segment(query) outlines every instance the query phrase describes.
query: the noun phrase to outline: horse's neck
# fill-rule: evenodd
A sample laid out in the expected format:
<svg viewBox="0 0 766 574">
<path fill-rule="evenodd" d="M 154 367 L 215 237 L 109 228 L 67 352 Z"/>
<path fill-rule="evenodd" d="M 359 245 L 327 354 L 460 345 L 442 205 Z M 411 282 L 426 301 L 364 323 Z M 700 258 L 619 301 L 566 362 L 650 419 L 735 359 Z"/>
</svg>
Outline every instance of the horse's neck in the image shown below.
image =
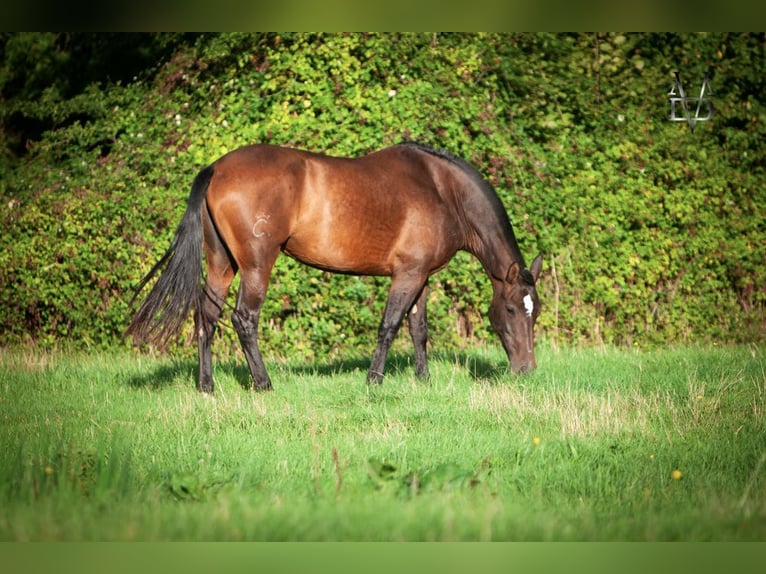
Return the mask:
<svg viewBox="0 0 766 574">
<path fill-rule="evenodd" d="M 507 214 L 494 189 L 469 165 L 460 166 L 456 164 L 451 164 L 453 183 L 448 188 L 453 196 L 456 216 L 463 231 L 463 249 L 477 257 L 488 274 L 494 280 L 503 281 L 511 265 L 516 261 L 524 268 L 524 260 L 517 243 Z"/>
<path fill-rule="evenodd" d="M 501 229 L 497 229 L 485 234 L 481 239 L 481 246 L 474 254 L 479 260 L 491 278 L 502 281 L 505 278 L 512 263 L 517 262 L 524 268 L 524 261 L 514 237 L 512 233 L 508 234 Z"/>
<path fill-rule="evenodd" d="M 490 277 L 502 281 L 505 277 L 512 263 L 517 262 L 524 268 L 524 260 L 515 238 L 512 227 L 504 211 L 498 212 L 504 208 L 491 205 L 491 200 L 485 198 L 479 205 L 474 205 L 472 211 L 466 214 L 465 221 L 468 227 L 466 249 L 477 257 Z"/>
</svg>

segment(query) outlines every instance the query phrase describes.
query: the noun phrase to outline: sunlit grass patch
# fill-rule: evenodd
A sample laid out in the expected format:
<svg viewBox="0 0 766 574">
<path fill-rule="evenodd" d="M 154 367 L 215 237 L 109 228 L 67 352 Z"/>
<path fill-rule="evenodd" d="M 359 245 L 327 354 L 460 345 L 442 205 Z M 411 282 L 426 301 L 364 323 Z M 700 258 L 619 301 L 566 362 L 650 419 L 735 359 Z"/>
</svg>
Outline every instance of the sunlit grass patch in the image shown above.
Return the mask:
<svg viewBox="0 0 766 574">
<path fill-rule="evenodd" d="M 406 360 L 400 360 L 381 386 L 368 386 L 357 362 L 307 366 L 274 361 L 274 392 L 255 393 L 246 389 L 237 359 L 217 363 L 215 396 L 195 391 L 196 361 L 149 356 L 60 354 L 34 359 L 6 352 L 2 359 L 6 370 L 0 386 L 0 449 L 0 539 L 19 540 L 752 540 L 766 537 L 766 483 L 764 479 L 764 354 L 751 348 L 702 349 L 694 348 L 647 352 L 606 349 L 552 350 L 542 346 L 538 371 L 522 378 L 505 373 L 503 351 L 483 348 L 463 355 L 433 357 L 431 381 L 418 381 Z"/>
</svg>

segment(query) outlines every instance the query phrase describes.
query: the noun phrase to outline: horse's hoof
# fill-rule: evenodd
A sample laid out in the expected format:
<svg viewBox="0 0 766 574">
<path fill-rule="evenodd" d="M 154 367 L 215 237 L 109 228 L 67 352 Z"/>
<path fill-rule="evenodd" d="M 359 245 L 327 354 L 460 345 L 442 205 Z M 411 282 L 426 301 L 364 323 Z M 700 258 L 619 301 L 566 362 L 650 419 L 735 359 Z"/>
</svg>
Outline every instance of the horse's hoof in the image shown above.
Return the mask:
<svg viewBox="0 0 766 574">
<path fill-rule="evenodd" d="M 369 372 L 367 376 L 367 383 L 371 385 L 378 385 L 382 384 L 384 376 L 383 373 L 373 372 Z"/>
</svg>

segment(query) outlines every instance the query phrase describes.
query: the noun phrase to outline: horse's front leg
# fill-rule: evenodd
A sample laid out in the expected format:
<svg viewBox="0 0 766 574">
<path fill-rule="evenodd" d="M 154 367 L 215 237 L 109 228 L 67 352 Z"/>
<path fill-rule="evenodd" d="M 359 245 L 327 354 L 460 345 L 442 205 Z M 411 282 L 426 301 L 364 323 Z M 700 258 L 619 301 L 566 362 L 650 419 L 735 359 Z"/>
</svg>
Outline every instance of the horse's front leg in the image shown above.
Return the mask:
<svg viewBox="0 0 766 574">
<path fill-rule="evenodd" d="M 426 380 L 429 376 L 426 347 L 428 334 L 426 307 L 427 295 L 427 286 L 424 286 L 415 302 L 409 310 L 408 317 L 409 330 L 413 341 L 414 348 L 415 370 L 416 376 Z"/>
<path fill-rule="evenodd" d="M 382 383 L 387 355 L 391 345 L 400 327 L 406 312 L 411 309 L 413 304 L 424 289 L 425 277 L 407 275 L 401 276 L 394 275 L 389 293 L 388 299 L 378 333 L 377 345 L 373 355 L 367 378 L 369 383 Z"/>
</svg>

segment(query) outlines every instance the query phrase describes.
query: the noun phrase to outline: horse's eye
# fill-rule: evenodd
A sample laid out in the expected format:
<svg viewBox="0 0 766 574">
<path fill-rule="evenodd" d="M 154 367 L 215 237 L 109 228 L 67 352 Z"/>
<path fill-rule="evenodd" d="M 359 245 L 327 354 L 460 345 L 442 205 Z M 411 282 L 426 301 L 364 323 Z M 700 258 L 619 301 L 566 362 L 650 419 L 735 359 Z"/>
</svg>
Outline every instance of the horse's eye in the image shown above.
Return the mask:
<svg viewBox="0 0 766 574">
<path fill-rule="evenodd" d="M 515 307 L 509 306 L 507 308 L 508 313 L 512 316 L 515 316 L 517 311 Z"/>
</svg>

